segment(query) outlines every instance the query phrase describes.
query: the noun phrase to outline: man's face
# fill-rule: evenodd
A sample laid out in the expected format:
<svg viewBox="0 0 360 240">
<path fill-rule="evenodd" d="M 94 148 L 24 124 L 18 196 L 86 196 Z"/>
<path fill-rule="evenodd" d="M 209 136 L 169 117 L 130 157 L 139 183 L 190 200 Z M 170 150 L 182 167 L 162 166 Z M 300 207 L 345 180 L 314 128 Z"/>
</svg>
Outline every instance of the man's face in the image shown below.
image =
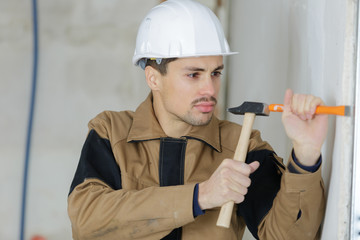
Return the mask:
<svg viewBox="0 0 360 240">
<path fill-rule="evenodd" d="M 205 57 L 181 58 L 169 63 L 167 67 L 167 74 L 161 77 L 161 87 L 159 91 L 160 97 L 167 120 L 183 121 L 192 125 L 205 125 L 210 121 L 214 111 L 220 86 L 221 72 L 223 69 L 223 56 L 207 56 Z"/>
</svg>

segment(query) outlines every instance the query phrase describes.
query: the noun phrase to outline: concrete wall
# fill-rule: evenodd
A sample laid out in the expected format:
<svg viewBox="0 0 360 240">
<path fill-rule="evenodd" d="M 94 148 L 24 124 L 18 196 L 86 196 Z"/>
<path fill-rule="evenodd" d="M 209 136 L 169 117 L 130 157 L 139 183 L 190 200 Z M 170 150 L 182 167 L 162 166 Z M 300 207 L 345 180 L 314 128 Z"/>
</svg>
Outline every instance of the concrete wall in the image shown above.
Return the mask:
<svg viewBox="0 0 360 240">
<path fill-rule="evenodd" d="M 87 133 L 87 122 L 102 110 L 113 110 L 134 109 L 147 95 L 149 91 L 144 81 L 142 70 L 133 66 L 131 62 L 138 25 L 148 10 L 159 1 L 117 1 L 81 0 L 75 1 L 63 0 L 61 1 L 38 1 L 39 35 L 39 71 L 29 172 L 26 229 L 27 239 L 36 234 L 40 234 L 50 239 L 71 239 L 70 223 L 66 213 L 68 191 L 77 165 L 81 148 Z M 13 0 L 2 0 L 0 4 L 0 65 L 1 117 L 0 164 L 1 191 L 0 200 L 0 239 L 19 239 L 22 179 L 27 123 L 29 109 L 32 66 L 32 42 L 31 1 Z"/>
<path fill-rule="evenodd" d="M 87 122 L 102 110 L 134 109 L 146 96 L 149 91 L 145 84 L 142 70 L 134 67 L 131 63 L 137 28 L 145 13 L 159 1 L 142 0 L 120 1 L 82 0 L 72 1 L 38 0 L 40 40 L 39 72 L 29 174 L 26 228 L 26 240 L 37 234 L 53 240 L 71 239 L 70 223 L 67 216 L 67 194 L 87 131 Z M 229 19 L 222 11 L 222 21 L 229 24 L 229 40 L 232 50 L 239 51 L 239 55 L 227 58 L 228 92 L 224 91 L 222 103 L 228 106 L 236 106 L 244 100 L 271 102 L 281 102 L 285 88 L 290 87 L 296 91 L 317 94 L 329 104 L 346 104 L 352 101 L 348 90 L 351 86 L 351 76 L 344 77 L 349 70 L 344 66 L 344 45 L 346 41 L 345 26 L 353 30 L 350 13 L 355 7 L 351 0 L 343 1 L 255 0 L 251 1 L 231 0 L 222 2 L 231 4 Z M 0 5 L 0 130 L 3 136 L 0 140 L 0 239 L 18 239 L 20 226 L 20 210 L 25 144 L 29 107 L 32 67 L 32 37 L 31 2 L 22 0 L 1 0 Z M 290 149 L 280 121 L 280 114 L 273 114 L 270 118 L 256 119 L 255 127 L 263 131 L 263 138 L 270 142 L 278 153 L 286 159 Z M 343 120 L 338 120 L 335 125 L 335 118 L 331 118 L 329 137 L 324 148 L 324 166 L 323 171 L 327 189 L 330 185 L 333 147 L 338 149 L 336 156 L 340 159 L 344 154 L 334 142 L 342 140 L 343 132 L 339 127 L 335 138 L 335 126 L 343 126 Z M 327 233 L 337 233 L 338 222 L 326 221 Z M 340 201 L 335 200 L 331 205 L 335 212 Z M 211 7 L 217 0 L 202 0 Z M 340 185 L 331 190 L 335 197 Z M 329 219 L 337 215 L 328 210 Z M 338 173 L 334 173 L 333 182 L 337 180 Z M 242 122 L 229 115 L 230 120 Z M 346 78 L 350 83 L 344 86 Z"/>
<path fill-rule="evenodd" d="M 87 132 L 87 122 L 103 110 L 117 110 L 134 109 L 145 99 L 149 92 L 141 69 L 133 66 L 131 61 L 134 50 L 137 28 L 148 11 L 161 0 L 133 0 L 129 1 L 101 0 L 63 0 L 59 1 L 51 0 L 44 1 L 38 0 L 39 39 L 39 68 L 29 171 L 26 222 L 26 240 L 37 234 L 50 239 L 58 240 L 71 239 L 70 222 L 67 215 L 67 195 Z M 0 73 L 0 130 L 3 136 L 0 141 L 0 203 L 0 239 L 19 239 L 21 199 L 26 138 L 30 100 L 32 68 L 32 22 L 31 1 L 17 0 L 1 0 L 0 5 Z M 216 4 L 216 0 L 201 0 L 212 9 Z M 226 18 L 222 7 L 218 13 Z"/>
</svg>

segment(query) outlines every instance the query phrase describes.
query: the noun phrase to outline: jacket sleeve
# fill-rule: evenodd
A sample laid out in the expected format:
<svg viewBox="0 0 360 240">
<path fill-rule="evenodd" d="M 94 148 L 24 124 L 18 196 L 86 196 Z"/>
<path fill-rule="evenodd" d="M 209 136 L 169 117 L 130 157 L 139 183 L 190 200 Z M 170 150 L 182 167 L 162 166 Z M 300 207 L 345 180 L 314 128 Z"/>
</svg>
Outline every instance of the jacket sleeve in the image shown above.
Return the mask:
<svg viewBox="0 0 360 240">
<path fill-rule="evenodd" d="M 316 172 L 312 173 L 299 170 L 300 174 L 296 173 L 292 173 L 287 170 L 284 173 L 281 179 L 280 191 L 278 192 L 271 209 L 261 222 L 258 228 L 259 239 L 295 239 L 318 239 L 320 234 L 319 229 L 325 213 L 325 195 L 324 187 L 321 175 L 321 166 Z M 291 156 L 288 163 L 294 165 L 292 157 Z"/>
<path fill-rule="evenodd" d="M 73 237 L 75 240 L 88 239 L 160 239 L 170 233 L 173 229 L 184 225 L 194 220 L 193 213 L 193 194 L 195 185 L 188 185 L 165 187 L 154 186 L 139 190 L 128 190 L 122 189 L 121 182 L 121 172 L 112 153 L 111 146 L 108 139 L 101 138 L 95 130 L 91 130 L 83 147 L 78 167 L 76 171 L 74 179 L 71 185 L 68 201 L 68 212 L 72 225 Z"/>
<path fill-rule="evenodd" d="M 325 203 L 324 188 L 321 176 L 321 166 L 313 173 L 304 170 L 295 164 L 291 155 L 289 159 L 288 166 L 294 168 L 291 172 L 282 164 L 282 160 L 274 153 L 272 149 L 267 143 L 262 141 L 258 132 L 254 133 L 250 145 L 250 151 L 247 155 L 246 163 L 250 163 L 256 161 L 260 161 L 260 166 L 250 177 L 252 181 L 244 201 L 238 205 L 237 214 L 243 217 L 249 230 L 256 239 L 276 240 L 289 239 L 295 240 L 312 239 L 316 239 L 325 211 Z"/>
</svg>

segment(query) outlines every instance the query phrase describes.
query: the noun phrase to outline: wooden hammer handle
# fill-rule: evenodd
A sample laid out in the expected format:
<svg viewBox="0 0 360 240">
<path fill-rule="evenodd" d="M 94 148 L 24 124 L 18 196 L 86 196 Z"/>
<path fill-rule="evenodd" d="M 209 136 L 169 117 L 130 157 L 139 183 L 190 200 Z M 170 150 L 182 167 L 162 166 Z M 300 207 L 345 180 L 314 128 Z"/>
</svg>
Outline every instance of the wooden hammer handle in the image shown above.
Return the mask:
<svg viewBox="0 0 360 240">
<path fill-rule="evenodd" d="M 242 127 L 238 143 L 235 152 L 234 156 L 234 160 L 245 162 L 246 157 L 248 150 L 249 145 L 249 141 L 255 117 L 255 113 L 245 113 Z M 226 203 L 221 207 L 221 210 L 216 225 L 222 227 L 229 228 L 232 214 L 233 210 L 234 203 L 235 202 L 231 201 Z"/>
</svg>

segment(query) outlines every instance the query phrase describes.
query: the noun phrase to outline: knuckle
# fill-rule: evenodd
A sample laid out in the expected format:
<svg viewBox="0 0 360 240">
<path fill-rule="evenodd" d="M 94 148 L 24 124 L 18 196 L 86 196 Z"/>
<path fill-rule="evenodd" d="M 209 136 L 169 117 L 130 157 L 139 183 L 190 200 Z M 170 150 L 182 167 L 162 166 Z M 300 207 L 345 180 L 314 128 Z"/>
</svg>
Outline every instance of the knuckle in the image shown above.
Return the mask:
<svg viewBox="0 0 360 240">
<path fill-rule="evenodd" d="M 219 190 L 218 189 L 220 195 L 225 197 L 228 196 L 233 193 L 233 189 L 231 187 L 231 182 L 229 180 L 225 179 L 224 179 L 219 187 L 220 187 Z"/>
<path fill-rule="evenodd" d="M 246 198 L 242 195 L 238 197 L 234 202 L 238 204 L 244 201 L 245 199 Z"/>
<path fill-rule="evenodd" d="M 233 164 L 236 164 L 236 161 L 232 159 L 224 159 L 221 165 L 226 168 L 230 168 L 230 169 L 234 167 L 235 166 L 237 166 Z"/>
<path fill-rule="evenodd" d="M 230 169 L 226 167 L 222 167 L 224 168 L 221 168 L 219 172 L 221 177 L 223 178 L 229 175 L 230 173 Z"/>
<path fill-rule="evenodd" d="M 223 189 L 220 195 L 225 199 L 231 199 L 232 192 L 231 190 L 227 188 L 223 188 Z"/>
<path fill-rule="evenodd" d="M 225 191 L 227 191 L 225 190 L 229 187 L 226 187 L 230 184 L 229 183 L 228 179 L 224 178 L 221 178 L 220 182 L 221 180 L 220 185 L 222 186 L 222 190 Z"/>
<path fill-rule="evenodd" d="M 249 178 L 247 178 L 244 183 L 245 188 L 246 187 L 249 187 L 251 184 L 251 179 Z"/>
<path fill-rule="evenodd" d="M 243 195 L 246 195 L 248 192 L 248 188 L 244 188 L 243 193 Z"/>
</svg>

